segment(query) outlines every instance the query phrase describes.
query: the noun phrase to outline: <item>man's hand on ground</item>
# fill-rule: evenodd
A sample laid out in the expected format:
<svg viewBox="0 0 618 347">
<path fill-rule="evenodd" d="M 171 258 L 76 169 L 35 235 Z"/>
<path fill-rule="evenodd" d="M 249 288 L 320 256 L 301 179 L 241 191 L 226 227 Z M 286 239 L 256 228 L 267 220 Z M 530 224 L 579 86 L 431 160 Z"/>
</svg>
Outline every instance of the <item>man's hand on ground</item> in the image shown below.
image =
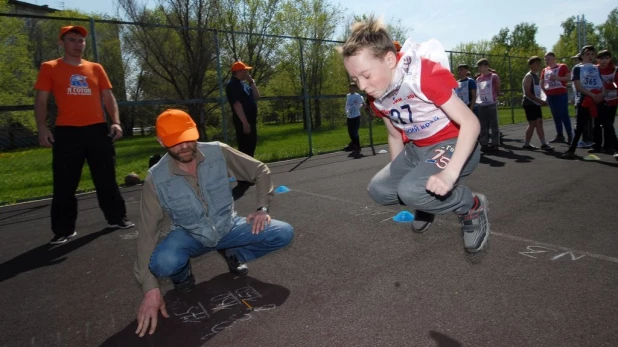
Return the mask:
<svg viewBox="0 0 618 347">
<path fill-rule="evenodd" d="M 164 318 L 169 318 L 164 301 L 159 288 L 155 288 L 148 291 L 144 294 L 144 298 L 140 306 L 137 317 L 138 326 L 136 332 L 142 338 L 147 332 L 151 335 L 154 333 L 157 325 L 158 315 L 159 309 Z M 150 326 L 150 330 L 148 331 L 149 326 Z"/>
</svg>

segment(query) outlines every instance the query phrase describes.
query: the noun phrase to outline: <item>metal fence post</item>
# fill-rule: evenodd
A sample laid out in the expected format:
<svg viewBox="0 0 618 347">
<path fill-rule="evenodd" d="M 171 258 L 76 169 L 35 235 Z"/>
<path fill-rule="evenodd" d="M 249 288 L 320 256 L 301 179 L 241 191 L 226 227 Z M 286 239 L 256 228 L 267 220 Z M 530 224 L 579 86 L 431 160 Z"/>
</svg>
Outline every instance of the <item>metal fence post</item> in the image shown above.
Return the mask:
<svg viewBox="0 0 618 347">
<path fill-rule="evenodd" d="M 516 123 L 515 122 L 514 100 L 513 89 L 513 79 L 511 63 L 511 58 L 509 54 L 508 59 L 509 72 L 510 92 L 510 100 L 511 108 L 512 124 Z"/>
<path fill-rule="evenodd" d="M 96 34 L 95 27 L 95 23 L 94 19 L 91 17 L 89 18 L 90 22 L 90 31 L 92 39 L 92 45 L 94 60 L 95 62 L 99 62 L 97 46 Z"/>
<path fill-rule="evenodd" d="M 313 153 L 312 144 L 312 127 L 310 114 L 309 109 L 309 100 L 306 82 L 303 53 L 303 47 L 301 38 L 298 38 L 300 53 L 300 66 L 301 82 L 303 93 L 304 115 L 307 127 L 308 140 L 309 148 L 309 157 L 311 157 Z"/>
<path fill-rule="evenodd" d="M 217 72 L 219 88 L 219 102 L 221 110 L 222 121 L 223 141 L 224 143 L 228 143 L 227 120 L 225 113 L 225 109 L 224 105 L 225 101 L 223 95 L 223 90 L 222 71 L 220 55 L 220 48 L 219 41 L 218 30 L 215 29 L 215 43 L 216 47 L 217 67 Z"/>
</svg>

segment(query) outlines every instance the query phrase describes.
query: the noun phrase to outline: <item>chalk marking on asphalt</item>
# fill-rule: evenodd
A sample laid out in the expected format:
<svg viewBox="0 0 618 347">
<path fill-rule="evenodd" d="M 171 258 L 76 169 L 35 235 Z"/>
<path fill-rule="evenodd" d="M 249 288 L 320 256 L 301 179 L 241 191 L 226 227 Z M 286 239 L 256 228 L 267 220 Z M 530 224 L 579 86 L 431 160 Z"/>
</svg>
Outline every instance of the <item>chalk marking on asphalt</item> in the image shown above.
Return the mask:
<svg viewBox="0 0 618 347">
<path fill-rule="evenodd" d="M 131 232 L 130 232 L 126 234 L 120 235 L 120 238 L 124 240 L 128 240 L 135 239 L 137 238 L 139 233 L 138 230 L 136 230 Z"/>
<path fill-rule="evenodd" d="M 318 197 L 330 200 L 344 203 L 349 204 L 353 204 L 359 206 L 365 207 L 368 205 L 366 204 L 357 202 L 331 196 L 315 193 L 297 190 L 292 188 L 291 192 L 296 192 L 304 194 Z M 383 206 L 381 206 L 380 209 L 395 213 L 399 212 L 398 210 L 394 210 L 394 209 Z"/>
<path fill-rule="evenodd" d="M 545 247 L 558 249 L 567 252 L 575 252 L 579 254 L 583 254 L 590 257 L 594 258 L 608 261 L 618 263 L 618 258 L 603 255 L 574 249 L 557 245 L 524 238 L 516 236 L 501 233 L 497 232 L 491 232 L 491 234 L 496 236 L 512 240 L 521 242 L 532 243 Z"/>
<path fill-rule="evenodd" d="M 559 249 L 565 252 L 574 252 L 588 256 L 592 258 L 618 263 L 618 258 L 594 253 L 585 251 L 582 251 L 566 247 L 544 242 L 501 233 L 492 231 L 491 234 L 500 237 L 512 240 L 514 241 L 530 243 L 546 247 Z M 293 189 L 292 191 L 304 194 L 318 197 L 334 201 L 341 202 L 348 204 L 353 204 L 361 206 L 365 206 L 364 204 L 330 196 Z M 385 207 L 384 209 L 391 211 L 397 212 Z M 389 218 L 382 221 L 383 222 L 391 218 Z M 572 258 L 575 255 L 571 254 Z"/>
</svg>

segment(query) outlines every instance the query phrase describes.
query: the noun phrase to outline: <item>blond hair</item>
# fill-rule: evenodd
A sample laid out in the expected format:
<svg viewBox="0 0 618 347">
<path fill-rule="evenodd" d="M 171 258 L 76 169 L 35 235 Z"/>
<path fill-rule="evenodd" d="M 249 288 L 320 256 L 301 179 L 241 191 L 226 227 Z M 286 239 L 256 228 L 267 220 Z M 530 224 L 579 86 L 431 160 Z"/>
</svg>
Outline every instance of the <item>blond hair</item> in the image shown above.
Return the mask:
<svg viewBox="0 0 618 347">
<path fill-rule="evenodd" d="M 351 27 L 351 33 L 343 45 L 337 49 L 342 55 L 345 58 L 359 54 L 361 49 L 368 49 L 375 58 L 383 58 L 389 52 L 397 53 L 394 43 L 382 21 L 371 15 L 365 20 L 354 23 Z"/>
</svg>

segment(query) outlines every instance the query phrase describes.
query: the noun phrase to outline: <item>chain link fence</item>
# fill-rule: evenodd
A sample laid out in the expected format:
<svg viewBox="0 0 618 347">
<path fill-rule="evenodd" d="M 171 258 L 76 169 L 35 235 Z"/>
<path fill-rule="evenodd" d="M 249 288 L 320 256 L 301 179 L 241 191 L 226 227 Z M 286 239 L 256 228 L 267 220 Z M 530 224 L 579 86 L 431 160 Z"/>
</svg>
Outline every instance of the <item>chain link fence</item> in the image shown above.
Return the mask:
<svg viewBox="0 0 618 347">
<path fill-rule="evenodd" d="M 344 108 L 349 80 L 336 48 L 343 42 L 296 37 L 204 29 L 200 30 L 166 25 L 135 23 L 87 18 L 67 18 L 5 14 L 0 14 L 0 24 L 4 49 L 0 56 L 0 65 L 4 69 L 15 66 L 2 74 L 12 76 L 16 82 L 0 89 L 0 205 L 46 196 L 52 194 L 51 149 L 39 147 L 34 112 L 34 83 L 41 62 L 61 57 L 63 53 L 57 44 L 59 27 L 66 25 L 81 25 L 89 30 L 84 58 L 103 65 L 113 86 L 113 91 L 118 101 L 124 138 L 116 142 L 117 180 L 122 185 L 127 174 L 133 172 L 145 179 L 150 156 L 165 153 L 154 138 L 154 126 L 157 115 L 167 108 L 181 108 L 197 119 L 203 140 L 216 140 L 235 145 L 235 135 L 232 124 L 232 112 L 225 96 L 225 85 L 230 77 L 229 67 L 238 58 L 255 67 L 252 72 L 260 91 L 258 119 L 258 142 L 256 157 L 264 162 L 303 157 L 340 150 L 349 143 Z M 472 68 L 481 57 L 487 58 L 502 80 L 502 93 L 499 99 L 501 124 L 525 121 L 521 105 L 521 80 L 528 70 L 526 57 L 492 56 L 459 52 L 448 52 L 453 73 L 459 63 L 468 63 Z M 364 113 L 360 133 L 362 146 L 387 143 L 382 121 Z M 88 171 L 84 170 L 78 191 L 88 191 L 94 188 Z M 49 125 L 53 124 L 57 111 L 52 97 L 48 109 Z"/>
</svg>

